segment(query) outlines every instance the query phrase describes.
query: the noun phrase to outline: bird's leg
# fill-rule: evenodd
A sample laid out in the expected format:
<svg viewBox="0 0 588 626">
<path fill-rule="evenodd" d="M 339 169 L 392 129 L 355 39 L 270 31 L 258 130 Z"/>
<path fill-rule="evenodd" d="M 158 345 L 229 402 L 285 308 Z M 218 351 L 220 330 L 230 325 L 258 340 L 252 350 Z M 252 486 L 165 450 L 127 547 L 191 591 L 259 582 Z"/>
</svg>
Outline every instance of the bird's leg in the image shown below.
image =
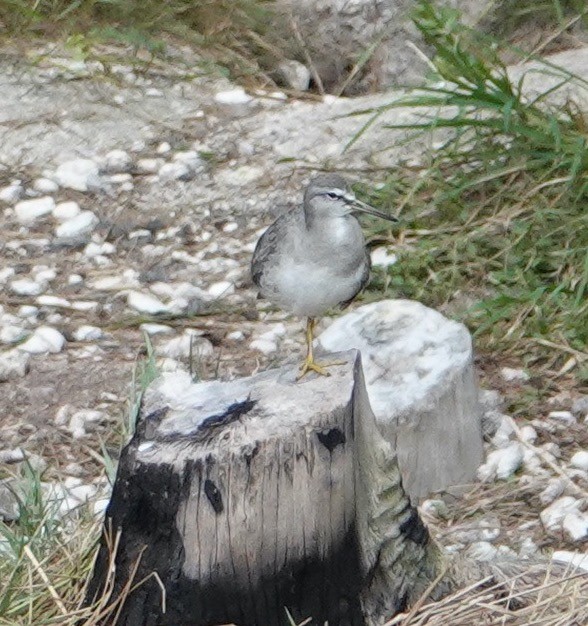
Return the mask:
<svg viewBox="0 0 588 626">
<path fill-rule="evenodd" d="M 313 371 L 320 375 L 327 376 L 331 375 L 324 368 L 331 366 L 346 364 L 346 361 L 337 361 L 319 364 L 314 360 L 313 349 L 313 344 L 315 323 L 315 318 L 307 318 L 306 332 L 307 354 L 306 358 L 300 367 L 300 372 L 296 379 L 299 380 L 309 372 Z"/>
</svg>

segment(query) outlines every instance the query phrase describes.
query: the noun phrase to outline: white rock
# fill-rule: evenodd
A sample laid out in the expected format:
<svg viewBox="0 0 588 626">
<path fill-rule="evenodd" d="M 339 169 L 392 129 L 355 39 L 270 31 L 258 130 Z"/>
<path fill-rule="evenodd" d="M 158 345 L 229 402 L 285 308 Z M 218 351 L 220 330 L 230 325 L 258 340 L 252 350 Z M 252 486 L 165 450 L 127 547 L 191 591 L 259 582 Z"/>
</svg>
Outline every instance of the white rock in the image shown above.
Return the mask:
<svg viewBox="0 0 588 626">
<path fill-rule="evenodd" d="M 104 335 L 103 331 L 99 327 L 88 325 L 82 325 L 73 332 L 73 337 L 76 341 L 81 342 L 93 341 L 101 339 Z"/>
<path fill-rule="evenodd" d="M 525 537 L 521 543 L 519 550 L 519 556 L 525 558 L 532 557 L 536 557 L 539 551 L 538 547 L 531 537 Z"/>
<path fill-rule="evenodd" d="M 27 337 L 31 332 L 19 326 L 9 325 L 0 327 L 0 343 L 5 344 L 10 344 L 17 343 L 21 341 Z"/>
<path fill-rule="evenodd" d="M 55 269 L 44 266 L 35 266 L 32 270 L 33 275 L 36 282 L 43 283 L 49 282 L 53 281 L 56 277 L 57 273 Z"/>
<path fill-rule="evenodd" d="M 175 332 L 173 327 L 161 324 L 151 323 L 144 323 L 140 325 L 140 329 L 144 332 L 151 336 L 161 334 L 172 334 Z"/>
<path fill-rule="evenodd" d="M 397 262 L 397 256 L 393 253 L 389 253 L 387 247 L 379 247 L 374 249 L 371 253 L 371 261 L 373 266 L 377 266 L 386 267 L 393 265 Z"/>
<path fill-rule="evenodd" d="M 68 300 L 57 296 L 49 295 L 42 295 L 38 297 L 37 296 L 36 301 L 37 305 L 41 306 L 54 307 L 61 307 L 68 308 L 72 305 Z"/>
<path fill-rule="evenodd" d="M 74 286 L 77 285 L 81 285 L 84 281 L 83 277 L 81 275 L 77 274 L 70 274 L 68 277 L 67 281 L 68 285 Z"/>
<path fill-rule="evenodd" d="M 238 230 L 238 226 L 237 222 L 228 222 L 222 228 L 223 232 L 228 233 L 234 232 Z"/>
<path fill-rule="evenodd" d="M 76 201 L 59 202 L 54 208 L 52 212 L 53 217 L 57 220 L 61 222 L 69 220 L 75 217 L 80 214 L 81 210 L 79 205 Z"/>
<path fill-rule="evenodd" d="M 17 203 L 14 208 L 16 217 L 18 221 L 24 224 L 29 224 L 33 222 L 38 218 L 49 214 L 53 211 L 55 204 L 54 199 L 50 196 L 43 196 L 43 197 L 22 201 Z"/>
<path fill-rule="evenodd" d="M 158 355 L 172 359 L 177 360 L 188 358 L 191 356 L 196 359 L 209 356 L 213 354 L 213 346 L 209 340 L 201 336 L 195 331 L 188 329 L 181 336 L 169 340 L 157 346 L 156 351 Z"/>
<path fill-rule="evenodd" d="M 42 285 L 31 279 L 20 279 L 10 282 L 9 288 L 11 292 L 17 295 L 24 296 L 36 296 L 42 293 L 45 287 Z"/>
<path fill-rule="evenodd" d="M 449 511 L 447 505 L 443 500 L 435 499 L 428 499 L 423 501 L 419 508 L 425 514 L 431 517 L 439 519 L 448 519 L 449 515 Z"/>
<path fill-rule="evenodd" d="M 94 310 L 99 307 L 99 303 L 95 301 L 76 301 L 71 303 L 71 308 L 78 311 L 83 311 L 85 312 Z"/>
<path fill-rule="evenodd" d="M 525 382 L 530 379 L 529 375 L 521 369 L 510 368 L 508 367 L 503 367 L 500 371 L 502 378 L 507 382 Z"/>
<path fill-rule="evenodd" d="M 20 317 L 24 318 L 28 318 L 30 319 L 34 318 L 38 315 L 39 311 L 38 307 L 31 305 L 24 305 L 19 308 L 18 313 Z"/>
<path fill-rule="evenodd" d="M 98 488 L 96 485 L 86 485 L 83 484 L 76 486 L 69 489 L 70 495 L 77 500 L 82 503 L 86 503 L 94 498 L 97 492 Z"/>
<path fill-rule="evenodd" d="M 74 412 L 69 419 L 68 427 L 74 439 L 78 439 L 85 436 L 93 424 L 105 421 L 106 416 L 103 412 L 95 410 L 85 409 Z"/>
<path fill-rule="evenodd" d="M 158 145 L 158 146 L 156 150 L 157 154 L 166 154 L 170 152 L 171 150 L 171 145 L 167 142 L 163 142 Z"/>
<path fill-rule="evenodd" d="M 18 349 L 31 354 L 54 353 L 60 353 L 66 342 L 65 338 L 60 332 L 53 328 L 48 326 L 42 326 L 37 328 L 29 339 L 18 347 Z"/>
<path fill-rule="evenodd" d="M 24 377 L 28 371 L 30 358 L 29 354 L 24 353 L 17 349 L 13 349 L 8 351 L 0 353 L 0 382 L 8 381 Z"/>
<path fill-rule="evenodd" d="M 112 150 L 105 155 L 103 165 L 104 170 L 109 173 L 123 173 L 129 171 L 132 165 L 132 158 L 128 153 L 122 150 Z"/>
<path fill-rule="evenodd" d="M 276 342 L 272 340 L 266 339 L 262 339 L 258 338 L 251 341 L 249 345 L 250 349 L 259 351 L 265 355 L 269 355 L 277 351 L 278 347 Z"/>
<path fill-rule="evenodd" d="M 568 411 L 553 411 L 548 414 L 547 418 L 554 420 L 559 421 L 565 424 L 573 424 L 577 422 L 576 418 L 572 412 Z"/>
<path fill-rule="evenodd" d="M 181 180 L 185 181 L 189 180 L 193 177 L 193 173 L 190 167 L 188 167 L 185 163 L 177 162 L 173 162 L 171 163 L 164 163 L 159 170 L 158 175 L 161 181 L 177 180 Z"/>
<path fill-rule="evenodd" d="M 546 486 L 543 490 L 539 495 L 539 499 L 544 506 L 549 505 L 562 495 L 565 489 L 566 483 L 563 479 L 559 478 L 551 478 Z"/>
<path fill-rule="evenodd" d="M 574 542 L 581 541 L 588 538 L 588 514 L 577 511 L 566 514 L 564 518 L 562 524 L 563 529 L 569 539 Z"/>
<path fill-rule="evenodd" d="M 522 441 L 530 443 L 534 443 L 537 439 L 538 435 L 536 429 L 529 425 L 523 425 L 520 429 L 520 436 Z"/>
<path fill-rule="evenodd" d="M 214 298 L 218 298 L 233 294 L 235 292 L 235 288 L 234 284 L 228 281 L 219 281 L 211 284 L 207 291 L 210 296 Z"/>
<path fill-rule="evenodd" d="M 116 249 L 112 243 L 108 242 L 104 242 L 100 244 L 94 242 L 90 242 L 84 249 L 84 255 L 89 258 L 92 258 L 103 255 L 111 255 L 115 253 Z"/>
<path fill-rule="evenodd" d="M 299 91 L 306 91 L 309 89 L 311 76 L 310 70 L 303 64 L 298 61 L 286 59 L 279 63 L 276 69 L 286 86 L 291 89 Z"/>
<path fill-rule="evenodd" d="M 153 315 L 168 312 L 168 307 L 157 298 L 155 296 L 135 291 L 130 291 L 127 297 L 127 302 L 128 306 L 138 311 L 139 312 Z"/>
<path fill-rule="evenodd" d="M 203 166 L 203 161 L 201 155 L 196 151 L 191 150 L 189 151 L 181 151 L 176 153 L 173 157 L 173 161 L 180 163 L 182 163 L 192 170 L 196 170 Z"/>
<path fill-rule="evenodd" d="M 495 447 L 500 448 L 507 447 L 512 439 L 514 438 L 515 432 L 510 416 L 506 415 L 500 415 L 498 427 L 492 439 L 492 443 Z"/>
<path fill-rule="evenodd" d="M 583 470 L 588 471 L 588 451 L 582 450 L 577 452 L 571 457 L 570 462 L 570 466 L 579 469 Z"/>
<path fill-rule="evenodd" d="M 239 87 L 228 90 L 215 93 L 214 100 L 218 103 L 224 105 L 241 105 L 250 103 L 253 99 L 250 95 L 247 94 L 243 88 Z"/>
<path fill-rule="evenodd" d="M 98 225 L 99 220 L 93 212 L 89 211 L 83 211 L 74 217 L 65 221 L 56 228 L 55 231 L 56 236 L 60 238 L 65 238 L 74 237 L 91 232 Z"/>
<path fill-rule="evenodd" d="M 93 510 L 93 515 L 97 517 L 101 517 L 105 515 L 105 513 L 110 501 L 109 498 L 104 498 L 97 500 L 93 503 L 92 512 Z"/>
<path fill-rule="evenodd" d="M 506 479 L 513 475 L 521 466 L 524 458 L 523 449 L 519 443 L 515 442 L 506 447 L 493 451 L 488 455 L 486 463 L 481 466 L 478 470 L 478 477 L 484 482 L 490 480 L 495 477 L 499 479 Z"/>
<path fill-rule="evenodd" d="M 16 274 L 14 268 L 10 267 L 0 268 L 0 285 L 5 283 Z"/>
<path fill-rule="evenodd" d="M 21 462 L 26 459 L 26 454 L 22 448 L 16 448 L 11 450 L 0 450 L 0 463 L 9 464 L 13 464 Z"/>
<path fill-rule="evenodd" d="M 80 158 L 65 162 L 58 167 L 54 175 L 54 179 L 62 186 L 84 192 L 90 189 L 95 189 L 100 187 L 99 169 L 97 163 L 92 160 Z"/>
<path fill-rule="evenodd" d="M 501 411 L 504 407 L 505 402 L 504 398 L 500 392 L 496 390 L 489 390 L 483 389 L 479 391 L 479 401 L 483 410 L 486 411 Z"/>
<path fill-rule="evenodd" d="M 185 365 L 179 361 L 171 358 L 163 357 L 165 358 L 158 358 L 156 362 L 157 368 L 159 372 L 167 372 L 188 371 Z"/>
<path fill-rule="evenodd" d="M 577 568 L 588 572 L 588 555 L 584 552 L 562 551 L 555 551 L 552 555 L 552 560 L 559 563 L 565 563 L 570 565 L 572 570 Z"/>
<path fill-rule="evenodd" d="M 137 172 L 144 174 L 154 174 L 158 172 L 158 171 L 164 163 L 163 159 L 155 158 L 145 158 L 137 160 Z"/>
<path fill-rule="evenodd" d="M 469 545 L 465 552 L 465 556 L 476 561 L 487 562 L 495 560 L 498 554 L 498 549 L 488 542 L 486 541 L 479 541 Z"/>
<path fill-rule="evenodd" d="M 229 333 L 226 335 L 227 340 L 234 341 L 243 341 L 245 337 L 244 333 L 241 331 L 233 331 Z"/>
<path fill-rule="evenodd" d="M 540 514 L 541 521 L 546 531 L 552 533 L 559 532 L 562 528 L 562 524 L 565 517 L 569 514 L 578 512 L 580 504 L 576 499 L 570 496 L 563 496 L 544 509 Z"/>
<path fill-rule="evenodd" d="M 24 189 L 20 183 L 13 183 L 0 189 L 0 201 L 7 203 L 13 203 L 20 199 L 24 194 Z"/>
<path fill-rule="evenodd" d="M 134 270 L 130 269 L 125 271 L 121 274 L 112 276 L 107 276 L 91 281 L 90 286 L 93 289 L 99 291 L 113 291 L 130 288 L 139 287 L 140 283 L 138 279 L 138 273 Z"/>
<path fill-rule="evenodd" d="M 471 337 L 466 327 L 417 302 L 405 300 L 387 300 L 363 306 L 337 319 L 318 339 L 318 347 L 330 353 L 355 348 L 360 349 L 368 394 L 379 427 L 384 437 L 398 440 L 399 463 L 406 487 L 412 497 L 426 496 L 432 491 L 452 485 L 471 482 L 483 457 L 481 429 L 481 411 L 478 403 Z"/>
<path fill-rule="evenodd" d="M 33 188 L 37 191 L 41 193 L 56 193 L 59 189 L 59 185 L 54 181 L 47 178 L 37 178 L 33 183 Z"/>
</svg>

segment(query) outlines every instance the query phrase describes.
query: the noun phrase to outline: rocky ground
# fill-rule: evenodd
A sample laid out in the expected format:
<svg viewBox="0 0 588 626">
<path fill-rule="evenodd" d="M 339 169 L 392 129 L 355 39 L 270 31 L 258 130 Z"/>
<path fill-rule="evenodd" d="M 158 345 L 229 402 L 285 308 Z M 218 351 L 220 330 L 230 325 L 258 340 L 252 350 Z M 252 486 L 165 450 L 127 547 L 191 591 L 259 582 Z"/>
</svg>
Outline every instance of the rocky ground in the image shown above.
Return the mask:
<svg viewBox="0 0 588 626">
<path fill-rule="evenodd" d="M 376 176 L 372 172 L 401 158 L 413 158 L 423 146 L 391 151 L 392 138 L 369 133 L 344 154 L 342 148 L 364 122 L 342 115 L 390 101 L 391 95 L 370 96 L 356 101 L 326 97 L 323 101 L 291 101 L 282 93 L 247 94 L 222 79 L 198 74 L 196 60 L 180 50 L 176 63 L 132 63 L 123 57 L 115 63 L 73 61 L 58 49 L 30 50 L 26 61 L 8 50 L 0 58 L 0 247 L 0 465 L 8 475 L 26 454 L 34 466 L 46 468 L 45 479 L 65 486 L 65 511 L 91 497 L 97 499 L 96 511 L 103 509 L 107 492 L 102 474 L 101 441 L 114 450 L 125 429 L 137 359 L 145 354 L 147 334 L 161 369 L 189 368 L 200 379 L 234 377 L 299 357 L 302 342 L 301 323 L 258 303 L 249 280 L 249 259 L 262 228 L 287 205 L 298 200 L 301 188 L 313 170 L 336 166 L 358 178 Z M 497 392 L 485 393 L 488 457 L 479 471 L 480 484 L 464 499 L 453 495 L 426 503 L 423 509 L 445 543 L 455 549 L 477 550 L 484 559 L 499 549 L 529 555 L 544 547 L 577 550 L 588 538 L 588 442 L 586 427 L 588 399 L 572 392 L 555 399 L 523 424 L 504 414 L 504 398 Z M 525 371 L 496 367 L 501 386 L 511 391 L 524 383 Z M 588 69 L 588 51 L 580 49 L 569 62 L 571 70 Z M 510 480 L 500 507 L 492 511 L 490 494 L 506 484 Z M 472 520 L 454 525 L 465 507 L 476 509 Z M 15 512 L 0 500 L 0 514 L 9 520 Z M 377 250 L 375 260 L 385 264 L 395 259 Z M 395 115 L 408 120 L 414 113 L 396 109 Z M 520 497 L 513 515 L 513 492 Z"/>
</svg>

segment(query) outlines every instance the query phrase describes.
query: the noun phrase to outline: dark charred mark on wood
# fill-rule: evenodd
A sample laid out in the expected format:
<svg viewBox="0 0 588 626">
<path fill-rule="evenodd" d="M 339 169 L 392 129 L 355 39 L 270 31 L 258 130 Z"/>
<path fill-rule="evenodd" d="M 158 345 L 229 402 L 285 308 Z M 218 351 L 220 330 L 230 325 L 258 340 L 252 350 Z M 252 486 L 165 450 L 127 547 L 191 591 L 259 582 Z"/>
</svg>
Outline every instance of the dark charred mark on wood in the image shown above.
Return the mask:
<svg viewBox="0 0 588 626">
<path fill-rule="evenodd" d="M 417 544 L 422 545 L 426 544 L 429 539 L 429 534 L 427 529 L 421 520 L 416 509 L 411 507 L 409 516 L 400 526 L 400 532 L 408 539 Z"/>
<path fill-rule="evenodd" d="M 239 419 L 253 409 L 257 402 L 248 397 L 247 400 L 231 404 L 223 413 L 210 416 L 202 421 L 198 428 L 198 432 L 203 434 L 205 436 L 209 436 L 211 430 L 221 426 L 225 426 Z"/>
<path fill-rule="evenodd" d="M 222 495 L 217 487 L 212 480 L 206 479 L 204 483 L 204 491 L 216 514 L 219 514 L 223 512 L 224 508 L 222 499 Z"/>
<path fill-rule="evenodd" d="M 338 428 L 334 428 L 327 431 L 317 433 L 317 436 L 320 442 L 331 452 L 338 446 L 346 443 L 346 438 L 344 433 Z"/>
<path fill-rule="evenodd" d="M 253 447 L 247 450 L 244 455 L 245 460 L 248 467 L 249 468 L 253 459 L 256 457 L 259 452 L 259 445 L 257 442 Z"/>
</svg>

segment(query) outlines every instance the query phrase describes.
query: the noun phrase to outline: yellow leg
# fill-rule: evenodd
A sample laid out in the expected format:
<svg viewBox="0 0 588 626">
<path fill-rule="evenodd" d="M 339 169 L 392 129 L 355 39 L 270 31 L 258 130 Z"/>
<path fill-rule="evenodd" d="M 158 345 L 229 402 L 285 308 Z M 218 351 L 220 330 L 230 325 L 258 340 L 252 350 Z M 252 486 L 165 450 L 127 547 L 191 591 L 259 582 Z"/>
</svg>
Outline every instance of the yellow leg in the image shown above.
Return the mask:
<svg viewBox="0 0 588 626">
<path fill-rule="evenodd" d="M 300 372 L 297 377 L 298 381 L 308 373 L 308 372 L 313 371 L 320 375 L 327 376 L 331 375 L 324 368 L 332 366 L 345 364 L 345 361 L 338 361 L 319 364 L 314 360 L 313 349 L 313 345 L 315 322 L 315 318 L 307 318 L 306 335 L 307 351 L 307 355 L 305 360 L 300 367 Z"/>
</svg>

